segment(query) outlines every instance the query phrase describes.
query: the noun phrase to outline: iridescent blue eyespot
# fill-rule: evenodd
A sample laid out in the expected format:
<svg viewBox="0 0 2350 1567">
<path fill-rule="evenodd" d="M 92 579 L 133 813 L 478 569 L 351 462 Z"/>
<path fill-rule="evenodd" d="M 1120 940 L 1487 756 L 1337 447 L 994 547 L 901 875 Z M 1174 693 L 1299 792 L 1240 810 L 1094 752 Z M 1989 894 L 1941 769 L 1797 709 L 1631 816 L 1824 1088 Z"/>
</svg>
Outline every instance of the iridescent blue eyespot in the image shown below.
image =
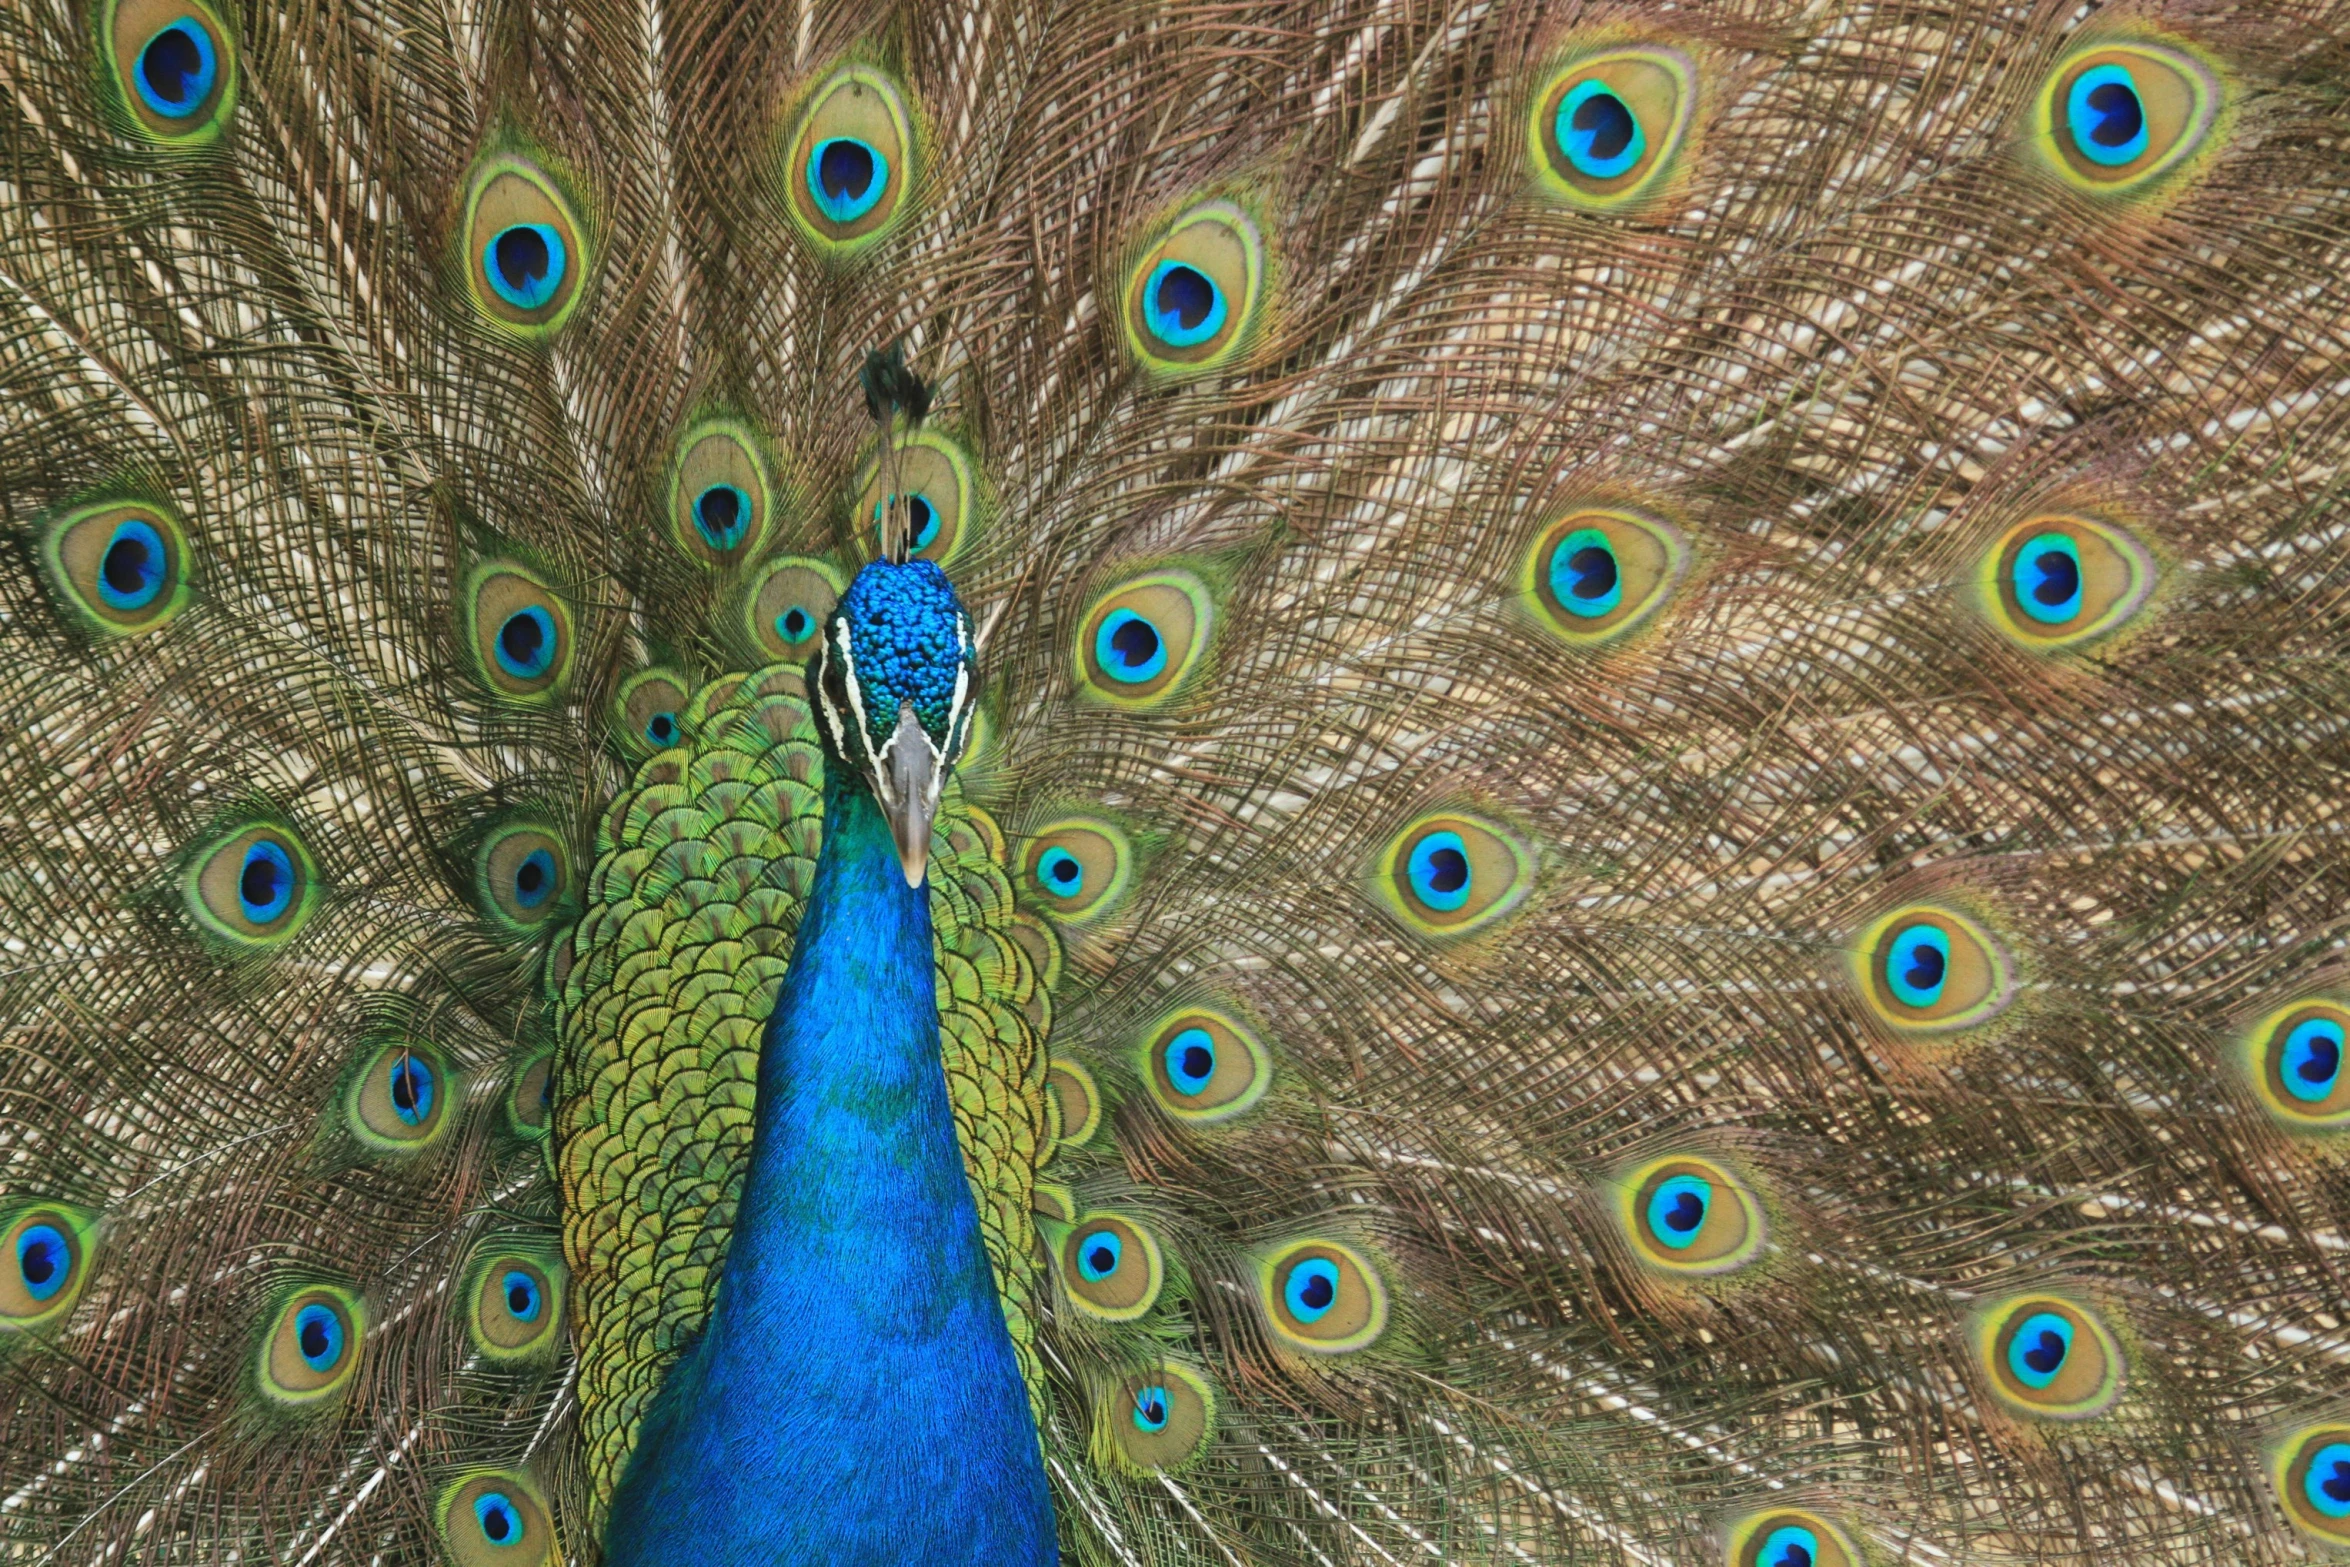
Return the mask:
<svg viewBox="0 0 2350 1567">
<path fill-rule="evenodd" d="M 410 1127 L 421 1125 L 431 1117 L 436 1091 L 435 1073 L 419 1055 L 404 1051 L 393 1056 L 388 1068 L 388 1086 L 391 1105 L 399 1120 Z"/>
<path fill-rule="evenodd" d="M 1169 1399 L 1165 1387 L 1155 1384 L 1135 1389 L 1132 1418 L 1135 1429 L 1145 1433 L 1157 1433 L 1167 1426 L 1170 1416 Z"/>
<path fill-rule="evenodd" d="M 1623 583 L 1618 558 L 1605 532 L 1588 528 L 1569 533 L 1556 544 L 1547 570 L 1552 599 L 1578 618 L 1598 618 L 1616 609 L 1623 597 Z"/>
<path fill-rule="evenodd" d="M 1932 925 L 1918 924 L 1904 929 L 1894 936 L 1886 963 L 1887 982 L 1897 1001 L 1906 1006 L 1919 1009 L 1931 1008 L 1940 1001 L 1949 973 L 1950 943 L 1948 935 Z"/>
<path fill-rule="evenodd" d="M 1429 908 L 1442 912 L 1451 912 L 1465 906 L 1471 894 L 1471 870 L 1465 842 L 1459 833 L 1445 829 L 1425 835 L 1412 848 L 1406 868 L 1414 895 Z"/>
<path fill-rule="evenodd" d="M 1593 79 L 1580 83 L 1562 97 L 1556 114 L 1555 139 L 1577 172 L 1591 179 L 1612 179 L 1636 166 L 1646 148 L 1646 138 L 1638 119 L 1627 104 L 1604 81 Z"/>
<path fill-rule="evenodd" d="M 313 1303 L 303 1306 L 298 1313 L 294 1324 L 296 1345 L 303 1360 L 313 1371 L 322 1373 L 332 1370 L 342 1359 L 345 1346 L 345 1331 L 342 1319 L 327 1305 Z"/>
<path fill-rule="evenodd" d="M 164 588 L 167 569 L 166 547 L 159 532 L 146 522 L 130 518 L 114 527 L 100 562 L 96 585 L 101 600 L 112 608 L 128 611 L 142 609 L 154 601 Z"/>
<path fill-rule="evenodd" d="M 518 309 L 535 310 L 549 303 L 563 283 L 568 263 L 566 246 L 558 228 L 546 223 L 512 224 L 495 232 L 483 250 L 483 271 L 495 294 Z"/>
<path fill-rule="evenodd" d="M 1794 1525 L 1773 1529 L 1765 1539 L 1756 1558 L 1758 1567 L 1813 1567 L 1820 1555 L 1820 1543 L 1818 1537 L 1811 1529 Z"/>
<path fill-rule="evenodd" d="M 911 527 L 906 546 L 909 553 L 918 553 L 937 541 L 942 525 L 941 513 L 926 495 L 916 492 L 895 497 L 903 502 Z M 873 509 L 876 538 L 886 538 L 888 499 L 876 502 Z"/>
<path fill-rule="evenodd" d="M 681 733 L 676 713 L 669 711 L 661 711 L 653 714 L 644 725 L 643 734 L 647 742 L 659 749 L 666 749 L 676 744 Z"/>
<path fill-rule="evenodd" d="M 1712 1186 L 1700 1177 L 1678 1174 L 1661 1183 L 1651 1196 L 1646 1211 L 1647 1224 L 1652 1237 L 1662 1245 L 1678 1250 L 1691 1246 L 1703 1230 L 1712 1199 Z"/>
<path fill-rule="evenodd" d="M 888 184 L 888 160 L 880 151 L 861 138 L 842 136 L 818 141 L 810 151 L 807 169 L 808 190 L 818 210 L 831 222 L 847 224 L 865 216 L 880 200 Z"/>
<path fill-rule="evenodd" d="M 2072 1345 L 2075 1331 L 2072 1322 L 2054 1312 L 2039 1312 L 2030 1317 L 2016 1330 L 2008 1349 L 2009 1370 L 2020 1383 L 2032 1389 L 2047 1388 L 2062 1368 Z"/>
<path fill-rule="evenodd" d="M 501 625 L 493 645 L 497 664 L 511 677 L 528 680 L 545 675 L 551 666 L 557 650 L 557 638 L 553 618 L 546 609 L 533 605 L 510 614 Z"/>
<path fill-rule="evenodd" d="M 2312 1018 L 2301 1021 L 2288 1033 L 2283 1047 L 2279 1077 L 2288 1094 L 2299 1100 L 2315 1103 L 2331 1096 L 2341 1072 L 2345 1038 L 2344 1027 L 2328 1018 Z"/>
<path fill-rule="evenodd" d="M 1043 890 L 1059 898 L 1073 898 L 1083 891 L 1085 881 L 1084 866 L 1077 856 L 1058 846 L 1046 848 L 1036 861 L 1036 880 Z"/>
<path fill-rule="evenodd" d="M 748 495 L 737 485 L 723 483 L 707 486 L 694 498 L 692 514 L 697 533 L 715 550 L 728 552 L 741 542 L 753 516 L 752 504 Z"/>
<path fill-rule="evenodd" d="M 1337 1264 L 1325 1257 L 1311 1257 L 1290 1269 L 1284 1288 L 1284 1302 L 1291 1316 L 1304 1325 L 1318 1322 L 1330 1312 L 1338 1298 L 1340 1276 Z"/>
<path fill-rule="evenodd" d="M 16 1246 L 18 1272 L 27 1293 L 35 1303 L 48 1300 L 64 1286 L 71 1272 L 72 1255 L 69 1243 L 63 1232 L 53 1225 L 43 1223 L 29 1226 L 19 1233 Z"/>
<path fill-rule="evenodd" d="M 149 109 L 166 118 L 182 119 L 196 112 L 210 97 L 219 69 L 217 50 L 207 31 L 192 18 L 182 18 L 156 32 L 140 51 L 132 75 L 136 91 Z"/>
<path fill-rule="evenodd" d="M 788 644 L 797 644 L 805 641 L 817 631 L 817 622 L 804 606 L 795 604 L 775 619 L 775 627 L 778 635 Z"/>
<path fill-rule="evenodd" d="M 2093 163 L 2108 167 L 2126 164 L 2140 157 L 2149 146 L 2148 118 L 2137 84 L 2127 67 L 2109 62 L 2080 73 L 2068 93 L 2066 119 L 2075 148 Z"/>
<path fill-rule="evenodd" d="M 1097 1283 L 1109 1278 L 1117 1272 L 1124 1250 L 1122 1239 L 1113 1230 L 1101 1229 L 1088 1234 L 1080 1240 L 1076 1252 L 1079 1275 L 1088 1282 Z"/>
<path fill-rule="evenodd" d="M 1167 661 L 1166 642 L 1152 622 L 1129 608 L 1112 609 L 1100 622 L 1095 635 L 1095 663 L 1115 681 L 1130 684 L 1149 682 L 1165 670 Z"/>
<path fill-rule="evenodd" d="M 2311 1507 L 2327 1519 L 2350 1519 L 2350 1443 L 2335 1442 L 2321 1448 L 2311 1457 L 2303 1482 L 2304 1495 Z"/>
<path fill-rule="evenodd" d="M 1190 348 L 1212 339 L 1222 328 L 1230 312 L 1223 291 L 1205 271 L 1181 261 L 1163 258 L 1151 272 L 1144 289 L 1145 321 L 1150 332 L 1172 348 Z"/>
<path fill-rule="evenodd" d="M 252 842 L 245 851 L 237 882 L 239 905 L 245 919 L 255 925 L 267 925 L 285 914 L 293 899 L 296 882 L 292 858 L 280 844 L 265 838 Z"/>
<path fill-rule="evenodd" d="M 508 1313 L 517 1320 L 525 1323 L 537 1320 L 543 1308 L 543 1296 L 537 1281 L 529 1274 L 520 1270 L 508 1270 L 500 1281 L 500 1289 Z"/>
<path fill-rule="evenodd" d="M 1213 1037 L 1204 1028 L 1190 1027 L 1179 1032 L 1165 1045 L 1164 1062 L 1169 1082 L 1176 1092 L 1187 1097 L 1196 1097 L 1207 1089 L 1214 1075 L 1217 1062 Z"/>
<path fill-rule="evenodd" d="M 557 887 L 558 877 L 552 853 L 541 847 L 523 857 L 514 874 L 513 898 L 523 909 L 534 909 L 544 903 Z"/>
<path fill-rule="evenodd" d="M 2083 602 L 2083 572 L 2078 546 L 2063 534 L 2047 533 L 2031 539 L 2016 552 L 2012 567 L 2012 589 L 2016 602 L 2033 621 L 2053 625 L 2069 622 L 2080 614 Z"/>
<path fill-rule="evenodd" d="M 483 1539 L 494 1547 L 508 1547 L 520 1544 L 526 1531 L 522 1515 L 507 1494 L 488 1490 L 474 1499 L 473 1510 Z"/>
</svg>

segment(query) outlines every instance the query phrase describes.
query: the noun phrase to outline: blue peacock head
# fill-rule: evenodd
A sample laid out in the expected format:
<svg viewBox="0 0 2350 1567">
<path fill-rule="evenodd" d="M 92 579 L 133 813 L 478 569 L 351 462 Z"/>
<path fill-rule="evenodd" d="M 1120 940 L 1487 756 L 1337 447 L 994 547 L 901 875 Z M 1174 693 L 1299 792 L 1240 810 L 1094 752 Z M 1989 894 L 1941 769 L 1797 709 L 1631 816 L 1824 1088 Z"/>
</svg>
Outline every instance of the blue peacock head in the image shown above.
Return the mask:
<svg viewBox="0 0 2350 1567">
<path fill-rule="evenodd" d="M 813 682 L 820 727 L 832 765 L 847 768 L 871 790 L 890 824 L 908 886 L 923 884 L 931 826 L 944 784 L 967 738 L 975 679 L 975 640 L 971 624 L 943 571 L 930 560 L 873 560 L 860 571 L 828 620 Z"/>
</svg>

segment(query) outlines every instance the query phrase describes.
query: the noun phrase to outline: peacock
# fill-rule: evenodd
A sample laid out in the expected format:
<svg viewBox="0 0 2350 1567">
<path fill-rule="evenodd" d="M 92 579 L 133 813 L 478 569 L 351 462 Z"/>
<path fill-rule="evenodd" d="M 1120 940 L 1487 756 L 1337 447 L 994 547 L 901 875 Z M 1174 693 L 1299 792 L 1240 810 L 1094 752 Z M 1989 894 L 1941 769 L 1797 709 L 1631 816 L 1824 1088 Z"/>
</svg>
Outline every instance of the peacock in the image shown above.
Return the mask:
<svg viewBox="0 0 2350 1567">
<path fill-rule="evenodd" d="M 2350 1556 L 2350 5 L 2300 0 L 9 0 L 0 28 L 0 1558 L 21 1563 L 1219 1567 L 1928 1567 L 2284 1563 Z"/>
</svg>

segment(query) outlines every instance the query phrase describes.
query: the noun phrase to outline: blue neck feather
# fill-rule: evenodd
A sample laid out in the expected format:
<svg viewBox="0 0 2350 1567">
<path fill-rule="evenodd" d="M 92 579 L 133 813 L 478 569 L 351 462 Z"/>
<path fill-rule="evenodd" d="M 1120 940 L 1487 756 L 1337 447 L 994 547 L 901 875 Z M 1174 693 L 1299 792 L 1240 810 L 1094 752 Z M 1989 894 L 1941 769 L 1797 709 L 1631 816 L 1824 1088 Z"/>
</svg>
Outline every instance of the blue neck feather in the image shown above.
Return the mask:
<svg viewBox="0 0 2350 1567">
<path fill-rule="evenodd" d="M 1058 1559 L 1052 1514 L 1025 1386 L 1006 1331 L 957 1142 L 940 1058 L 928 893 L 905 886 L 886 823 L 868 791 L 830 768 L 823 847 L 789 971 L 763 1040 L 753 1150 L 708 1331 L 667 1376 L 615 1497 L 605 1547 L 612 1567 L 710 1567 L 728 1563 L 1049 1565 Z"/>
</svg>

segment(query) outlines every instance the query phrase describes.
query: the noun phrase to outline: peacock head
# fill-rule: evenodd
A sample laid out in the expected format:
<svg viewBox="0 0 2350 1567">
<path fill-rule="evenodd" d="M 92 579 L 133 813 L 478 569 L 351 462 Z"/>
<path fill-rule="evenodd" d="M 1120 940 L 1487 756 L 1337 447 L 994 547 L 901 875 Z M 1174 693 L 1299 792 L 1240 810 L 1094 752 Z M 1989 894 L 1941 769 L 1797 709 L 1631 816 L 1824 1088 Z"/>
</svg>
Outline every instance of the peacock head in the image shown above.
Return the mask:
<svg viewBox="0 0 2350 1567">
<path fill-rule="evenodd" d="M 924 881 L 928 844 L 943 787 L 967 736 L 973 684 L 975 645 L 971 624 L 944 573 L 930 560 L 872 561 L 859 572 L 827 622 L 815 674 L 816 707 L 829 761 L 869 787 L 890 825 L 908 886 L 919 887 Z"/>
</svg>

